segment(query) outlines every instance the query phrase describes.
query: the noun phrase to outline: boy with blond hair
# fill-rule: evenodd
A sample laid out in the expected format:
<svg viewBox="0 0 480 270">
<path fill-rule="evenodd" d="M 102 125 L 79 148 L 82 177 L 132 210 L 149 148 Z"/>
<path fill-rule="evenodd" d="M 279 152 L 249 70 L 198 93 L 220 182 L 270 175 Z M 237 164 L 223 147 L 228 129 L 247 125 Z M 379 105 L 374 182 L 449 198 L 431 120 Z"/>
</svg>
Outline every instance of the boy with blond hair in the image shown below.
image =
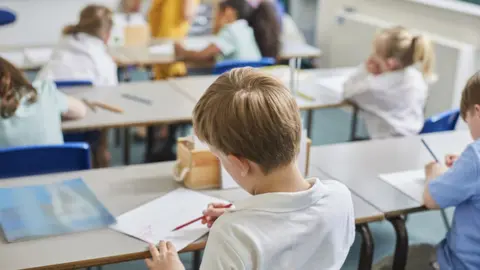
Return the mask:
<svg viewBox="0 0 480 270">
<path fill-rule="evenodd" d="M 470 78 L 465 87 L 462 96 L 460 109 L 462 118 L 466 121 L 472 137 L 475 141 L 467 147 L 460 157 L 453 155 L 447 155 L 445 165 L 433 162 L 426 166 L 426 176 L 427 182 L 424 193 L 424 203 L 427 208 L 434 209 L 456 207 L 452 227 L 448 232 L 446 238 L 438 245 L 436 254 L 439 268 L 443 270 L 479 269 L 480 263 L 480 150 L 480 106 L 480 73 L 477 73 Z"/>
<path fill-rule="evenodd" d="M 301 123 L 299 109 L 294 98 L 283 84 L 276 79 L 250 68 L 233 69 L 222 75 L 210 86 L 195 107 L 193 121 L 196 135 L 207 144 L 228 172 L 242 188 L 253 195 L 245 200 L 236 202 L 234 208 L 226 210 L 222 204 L 212 204 L 205 210 L 203 223 L 211 228 L 201 267 L 205 270 L 226 269 L 340 269 L 354 239 L 355 227 L 351 194 L 343 184 L 335 181 L 321 181 L 315 178 L 304 179 L 296 163 L 301 137 Z M 148 267 L 152 270 L 184 269 L 172 244 L 161 242 L 158 248 L 151 247 L 152 259 L 147 260 Z"/>
</svg>

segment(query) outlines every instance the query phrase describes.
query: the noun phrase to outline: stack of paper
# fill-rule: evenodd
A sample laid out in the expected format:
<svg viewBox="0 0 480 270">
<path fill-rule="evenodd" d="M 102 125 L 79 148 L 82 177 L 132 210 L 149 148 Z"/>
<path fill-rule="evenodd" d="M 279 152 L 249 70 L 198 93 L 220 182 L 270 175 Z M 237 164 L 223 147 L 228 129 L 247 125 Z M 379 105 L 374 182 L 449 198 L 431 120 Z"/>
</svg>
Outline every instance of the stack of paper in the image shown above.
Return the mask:
<svg viewBox="0 0 480 270">
<path fill-rule="evenodd" d="M 49 61 L 50 58 L 53 52 L 53 48 L 29 48 L 24 50 L 25 55 L 26 57 L 31 63 L 36 64 L 40 64 L 42 65 Z"/>
<path fill-rule="evenodd" d="M 393 186 L 407 195 L 411 197 L 419 202 L 423 202 L 423 193 L 425 185 L 425 173 L 423 168 L 419 170 L 415 170 L 399 172 L 387 174 L 383 174 L 379 175 L 380 179 L 381 179 Z"/>
<path fill-rule="evenodd" d="M 117 224 L 113 225 L 111 228 L 149 243 L 156 244 L 160 241 L 163 240 L 172 242 L 179 251 L 191 243 L 200 238 L 208 232 L 208 228 L 199 221 L 183 228 L 177 231 L 172 231 L 177 227 L 201 216 L 203 210 L 205 210 L 209 203 L 215 202 L 228 204 L 228 202 L 183 188 L 179 188 L 155 200 L 141 206 L 117 217 Z"/>
</svg>

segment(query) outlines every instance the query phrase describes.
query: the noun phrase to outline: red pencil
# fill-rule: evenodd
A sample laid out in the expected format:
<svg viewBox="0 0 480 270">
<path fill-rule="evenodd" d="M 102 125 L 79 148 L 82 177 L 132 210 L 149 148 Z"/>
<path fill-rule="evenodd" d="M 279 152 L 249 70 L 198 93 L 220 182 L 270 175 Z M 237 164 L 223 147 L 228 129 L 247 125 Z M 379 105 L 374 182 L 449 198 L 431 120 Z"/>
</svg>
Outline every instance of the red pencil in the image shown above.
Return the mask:
<svg viewBox="0 0 480 270">
<path fill-rule="evenodd" d="M 177 227 L 172 231 L 176 231 L 181 229 L 198 221 L 203 220 L 201 219 L 205 218 L 205 215 L 190 221 Z M 232 204 L 228 204 L 223 207 L 224 208 L 229 208 L 233 205 Z"/>
</svg>

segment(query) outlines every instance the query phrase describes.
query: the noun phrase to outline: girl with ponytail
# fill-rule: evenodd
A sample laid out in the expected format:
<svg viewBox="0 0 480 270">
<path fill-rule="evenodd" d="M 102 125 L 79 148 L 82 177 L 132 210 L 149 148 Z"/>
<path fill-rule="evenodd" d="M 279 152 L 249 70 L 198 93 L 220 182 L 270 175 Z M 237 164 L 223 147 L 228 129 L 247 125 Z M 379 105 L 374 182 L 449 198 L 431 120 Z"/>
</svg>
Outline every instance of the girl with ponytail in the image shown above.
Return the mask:
<svg viewBox="0 0 480 270">
<path fill-rule="evenodd" d="M 370 138 L 384 138 L 394 136 L 404 136 L 418 134 L 423 127 L 424 117 L 423 113 L 428 93 L 428 82 L 435 79 L 435 75 L 433 71 L 435 55 L 432 43 L 426 37 L 413 35 L 403 27 L 395 27 L 383 30 L 377 34 L 374 40 L 372 53 L 364 65 L 363 63 L 346 82 L 344 86 L 344 96 L 358 105 L 362 111 Z"/>
</svg>

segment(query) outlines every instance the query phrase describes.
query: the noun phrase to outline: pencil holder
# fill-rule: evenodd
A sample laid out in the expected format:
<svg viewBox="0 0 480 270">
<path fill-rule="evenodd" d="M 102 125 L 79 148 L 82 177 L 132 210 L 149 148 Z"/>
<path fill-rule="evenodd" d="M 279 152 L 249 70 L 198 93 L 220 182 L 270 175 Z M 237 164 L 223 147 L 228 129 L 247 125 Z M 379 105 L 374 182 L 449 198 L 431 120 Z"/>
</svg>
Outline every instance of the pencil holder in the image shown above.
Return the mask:
<svg viewBox="0 0 480 270">
<path fill-rule="evenodd" d="M 173 175 L 176 181 L 183 182 L 186 187 L 192 189 L 204 189 L 221 188 L 221 170 L 220 163 L 216 156 L 206 149 L 195 149 L 194 143 L 189 136 L 177 139 L 177 159 L 173 171 Z M 305 175 L 308 175 L 310 150 L 311 146 L 311 141 L 309 138 L 307 141 L 306 158 Z"/>
</svg>

